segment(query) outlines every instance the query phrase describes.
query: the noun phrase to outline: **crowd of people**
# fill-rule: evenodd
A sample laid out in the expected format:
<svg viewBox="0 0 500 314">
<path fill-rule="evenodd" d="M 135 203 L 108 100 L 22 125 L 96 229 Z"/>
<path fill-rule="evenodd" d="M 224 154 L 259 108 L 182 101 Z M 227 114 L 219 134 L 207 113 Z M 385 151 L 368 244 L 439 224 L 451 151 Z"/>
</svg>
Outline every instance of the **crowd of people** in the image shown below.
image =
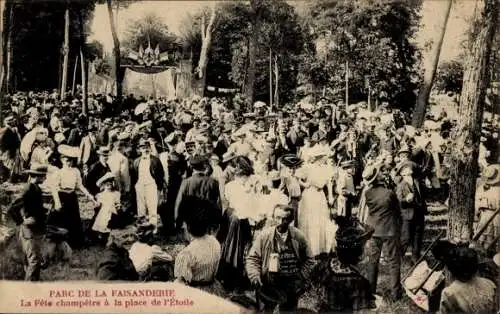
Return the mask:
<svg viewBox="0 0 500 314">
<path fill-rule="evenodd" d="M 23 196 L 12 204 L 11 211 L 21 230 L 20 237 L 27 259 L 26 280 L 39 280 L 43 260 L 39 253 L 40 239 L 46 232 L 45 224 L 55 227 L 74 251 L 90 244 L 107 246 L 96 274 L 102 280 L 174 280 L 215 293 L 221 289 L 236 296 L 249 289 L 255 289 L 258 302 L 268 312 L 278 305 L 281 311 L 296 311 L 301 296 L 313 287 L 323 286 L 324 297 L 315 309 L 321 311 L 360 310 L 374 308 L 379 266 L 382 257 L 389 273 L 389 300 L 402 298 L 401 265 L 405 259 L 414 263 L 421 258 L 428 202 L 447 203 L 451 136 L 455 122 L 443 111 L 438 116 L 428 116 L 423 128 L 416 129 L 409 125 L 409 115 L 384 104 L 374 110 L 365 103 L 350 105 L 323 99 L 314 104 L 302 103 L 273 108 L 258 100 L 250 109 L 241 102 L 221 98 L 157 99 L 137 99 L 130 94 L 119 107 L 112 96 L 92 95 L 88 100 L 88 115 L 82 115 L 82 99 L 77 95 L 63 98 L 55 92 L 19 94 L 10 96 L 0 142 L 0 176 L 3 181 L 28 182 Z M 479 226 L 484 225 L 499 207 L 500 153 L 498 142 L 499 120 L 485 120 L 479 160 L 481 169 L 477 199 Z M 450 246 L 445 246 L 453 257 L 442 258 L 452 274 L 459 274 L 465 264 L 472 273 L 467 278 L 459 276 L 460 286 L 476 278 L 477 257 L 472 249 Z M 499 246 L 500 219 L 497 215 L 481 238 L 482 248 L 494 254 Z M 166 253 L 158 243 L 173 236 L 190 242 L 175 258 Z M 87 231 L 81 221 L 79 197 L 86 197 L 95 207 L 95 214 Z M 135 234 L 124 237 L 118 231 L 135 224 Z M 488 309 L 495 305 L 488 300 L 471 308 Z M 481 288 L 490 291 L 497 286 L 481 281 Z M 48 213 L 41 204 L 48 199 L 52 205 Z M 364 269 L 357 268 L 363 256 L 367 258 Z M 445 300 L 450 301 L 454 289 L 448 289 Z M 462 310 L 467 301 L 452 305 Z M 166 266 L 173 262 L 173 272 Z"/>
</svg>

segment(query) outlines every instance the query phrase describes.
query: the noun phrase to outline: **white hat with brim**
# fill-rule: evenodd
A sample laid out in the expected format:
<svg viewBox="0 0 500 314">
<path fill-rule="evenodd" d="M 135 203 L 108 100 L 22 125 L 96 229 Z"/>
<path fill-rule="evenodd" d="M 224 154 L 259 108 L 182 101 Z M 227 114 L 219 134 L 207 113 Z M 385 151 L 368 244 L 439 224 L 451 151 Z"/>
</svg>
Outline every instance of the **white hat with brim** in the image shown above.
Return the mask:
<svg viewBox="0 0 500 314">
<path fill-rule="evenodd" d="M 79 147 L 75 147 L 63 144 L 58 146 L 58 151 L 61 155 L 62 157 L 77 158 L 80 156 L 80 151 Z"/>
<path fill-rule="evenodd" d="M 368 185 L 375 181 L 375 180 L 378 176 L 378 174 L 380 170 L 380 166 L 378 165 L 372 165 L 367 167 L 366 168 L 362 173 L 362 177 L 367 186 Z"/>
<path fill-rule="evenodd" d="M 105 183 L 108 182 L 113 182 L 115 179 L 114 173 L 108 172 L 97 181 L 96 184 L 99 188 L 100 187 Z"/>
</svg>

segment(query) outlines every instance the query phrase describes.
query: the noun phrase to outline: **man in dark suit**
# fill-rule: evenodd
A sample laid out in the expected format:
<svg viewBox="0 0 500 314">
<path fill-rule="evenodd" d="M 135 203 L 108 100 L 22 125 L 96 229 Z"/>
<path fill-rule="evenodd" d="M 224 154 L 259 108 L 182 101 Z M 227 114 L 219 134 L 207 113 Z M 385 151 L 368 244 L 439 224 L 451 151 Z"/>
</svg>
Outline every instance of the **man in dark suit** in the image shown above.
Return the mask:
<svg viewBox="0 0 500 314">
<path fill-rule="evenodd" d="M 404 256 L 409 245 L 412 247 L 412 257 L 413 261 L 419 260 L 423 239 L 425 216 L 427 212 L 426 204 L 421 194 L 419 184 L 413 177 L 412 163 L 408 163 L 399 169 L 400 181 L 396 187 L 396 194 L 400 203 L 402 214 L 403 222 L 402 226 L 401 243 L 402 256 Z"/>
<path fill-rule="evenodd" d="M 218 182 L 210 176 L 205 175 L 208 167 L 208 157 L 195 155 L 188 161 L 193 170 L 192 176 L 183 180 L 175 204 L 176 224 L 178 231 L 187 217 L 198 214 L 194 212 L 199 202 L 211 204 L 210 209 L 209 217 L 207 217 L 207 221 L 212 231 L 217 229 L 222 215 L 221 196 Z"/>
<path fill-rule="evenodd" d="M 141 156 L 134 161 L 135 179 L 135 184 L 137 208 L 137 213 L 139 217 L 144 217 L 147 215 L 151 224 L 155 227 L 154 233 L 158 232 L 158 206 L 163 194 L 162 193 L 166 186 L 163 167 L 159 158 L 150 154 L 152 142 L 142 138 L 139 142 L 138 148 Z"/>
<path fill-rule="evenodd" d="M 99 156 L 99 160 L 89 167 L 88 173 L 85 176 L 84 184 L 88 191 L 94 196 L 100 192 L 100 191 L 96 184 L 99 179 L 107 173 L 112 171 L 111 170 L 108 165 L 108 160 L 110 152 L 109 148 L 103 146 L 98 149 L 97 153 Z"/>
<path fill-rule="evenodd" d="M 27 265 L 25 265 L 25 281 L 38 281 L 40 278 L 40 273 L 42 257 L 41 254 L 41 243 L 45 230 L 45 217 L 46 211 L 43 206 L 42 192 L 39 186 L 44 180 L 47 170 L 46 166 L 41 166 L 25 172 L 29 175 L 29 183 L 25 186 L 22 195 L 12 203 L 9 209 L 9 214 L 19 227 L 19 238 Z"/>
<path fill-rule="evenodd" d="M 368 213 L 366 223 L 375 230 L 373 236 L 368 242 L 368 253 L 367 278 L 370 282 L 373 291 L 375 294 L 377 285 L 379 262 L 383 246 L 386 246 L 387 256 L 383 256 L 386 259 L 389 272 L 389 287 L 391 291 L 391 299 L 396 300 L 402 297 L 402 290 L 400 280 L 401 250 L 400 245 L 400 240 L 402 220 L 400 207 L 396 194 L 385 186 L 386 179 L 378 167 L 370 167 L 366 168 L 363 174 L 363 178 L 369 187 L 366 191 L 366 205 L 368 209 Z"/>
</svg>

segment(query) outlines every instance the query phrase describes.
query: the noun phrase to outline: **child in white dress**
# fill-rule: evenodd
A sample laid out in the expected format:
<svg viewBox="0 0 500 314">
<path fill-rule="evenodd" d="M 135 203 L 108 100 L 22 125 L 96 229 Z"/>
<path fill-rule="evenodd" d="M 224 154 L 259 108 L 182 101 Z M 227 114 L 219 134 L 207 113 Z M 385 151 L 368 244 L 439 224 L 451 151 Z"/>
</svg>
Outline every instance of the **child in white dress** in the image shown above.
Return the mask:
<svg viewBox="0 0 500 314">
<path fill-rule="evenodd" d="M 99 205 L 98 213 L 91 229 L 99 233 L 101 239 L 104 240 L 107 236 L 111 230 L 107 227 L 110 221 L 113 214 L 117 214 L 117 211 L 120 205 L 120 192 L 114 190 L 114 186 L 115 178 L 112 173 L 108 173 L 97 181 L 97 186 L 103 191 L 97 194 L 96 199 Z"/>
</svg>

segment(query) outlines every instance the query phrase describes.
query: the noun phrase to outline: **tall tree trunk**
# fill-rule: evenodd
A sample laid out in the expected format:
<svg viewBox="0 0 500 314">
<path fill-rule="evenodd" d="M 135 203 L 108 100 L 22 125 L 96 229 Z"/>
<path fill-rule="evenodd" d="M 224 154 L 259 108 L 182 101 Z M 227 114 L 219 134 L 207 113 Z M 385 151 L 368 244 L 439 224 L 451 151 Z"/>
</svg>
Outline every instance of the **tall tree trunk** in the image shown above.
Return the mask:
<svg viewBox="0 0 500 314">
<path fill-rule="evenodd" d="M 67 77 L 69 57 L 69 29 L 70 25 L 69 12 L 69 5 L 68 3 L 66 8 L 65 15 L 65 26 L 64 35 L 63 54 L 64 58 L 63 61 L 61 91 L 61 100 L 65 99 L 65 97 L 67 89 Z"/>
<path fill-rule="evenodd" d="M 120 44 L 117 33 L 112 5 L 112 0 L 107 0 L 107 5 L 109 17 L 111 31 L 113 40 L 113 49 L 115 65 L 114 66 L 115 76 L 116 96 L 119 106 L 121 107 L 122 94 L 123 86 L 122 87 L 121 71 L 120 67 L 121 63 L 120 48 Z M 119 110 L 122 108 L 117 108 Z"/>
<path fill-rule="evenodd" d="M 211 9 L 211 13 L 208 25 L 205 25 L 205 17 L 203 14 L 201 24 L 201 29 L 202 45 L 198 65 L 196 70 L 197 74 L 196 78 L 197 80 L 196 93 L 203 98 L 206 84 L 206 73 L 208 62 L 209 52 L 211 47 L 212 41 L 212 35 L 215 24 L 216 14 L 215 6 L 213 5 Z"/>
<path fill-rule="evenodd" d="M 6 7 L 7 15 L 5 21 L 5 31 L 7 32 L 5 41 L 6 39 L 5 60 L 5 71 L 6 75 L 5 80 L 5 89 L 8 94 L 11 90 L 12 66 L 12 54 L 13 56 L 12 47 L 12 29 L 14 14 L 14 3 L 7 3 Z"/>
<path fill-rule="evenodd" d="M 472 237 L 475 206 L 476 179 L 478 174 L 478 161 L 480 138 L 485 95 L 488 84 L 488 72 L 492 43 L 497 25 L 499 4 L 499 0 L 486 0 L 479 34 L 473 44 L 466 63 L 462 90 L 460 99 L 459 116 L 458 124 L 453 138 L 454 142 L 452 157 L 451 177 L 448 230 L 448 238 L 457 241 L 469 241 Z"/>
<path fill-rule="evenodd" d="M 6 1 L 0 1 L 0 39 L 1 43 L 0 48 L 0 121 L 3 121 L 3 116 L 4 100 L 5 92 L 4 83 L 6 75 L 6 71 L 4 59 L 5 59 L 5 50 L 4 48 L 6 45 L 5 41 L 6 37 L 5 27 L 7 24 L 5 20 L 5 13 L 7 4 Z"/>
<path fill-rule="evenodd" d="M 420 87 L 416 105 L 412 121 L 412 125 L 417 128 L 419 128 L 423 125 L 430 95 L 437 68 L 439 62 L 439 58 L 446 30 L 446 26 L 449 18 L 452 5 L 452 0 L 447 0 L 447 6 L 443 16 L 443 19 L 440 27 L 438 40 L 433 47 L 431 54 L 425 65 L 423 81 Z"/>
<path fill-rule="evenodd" d="M 252 8 L 253 13 L 252 16 L 252 31 L 249 43 L 249 48 L 248 55 L 249 57 L 248 74 L 245 91 L 250 109 L 253 104 L 254 98 L 254 90 L 256 74 L 256 60 L 257 56 L 258 42 L 261 20 L 261 12 L 262 0 L 252 0 L 250 1 Z"/>
</svg>

